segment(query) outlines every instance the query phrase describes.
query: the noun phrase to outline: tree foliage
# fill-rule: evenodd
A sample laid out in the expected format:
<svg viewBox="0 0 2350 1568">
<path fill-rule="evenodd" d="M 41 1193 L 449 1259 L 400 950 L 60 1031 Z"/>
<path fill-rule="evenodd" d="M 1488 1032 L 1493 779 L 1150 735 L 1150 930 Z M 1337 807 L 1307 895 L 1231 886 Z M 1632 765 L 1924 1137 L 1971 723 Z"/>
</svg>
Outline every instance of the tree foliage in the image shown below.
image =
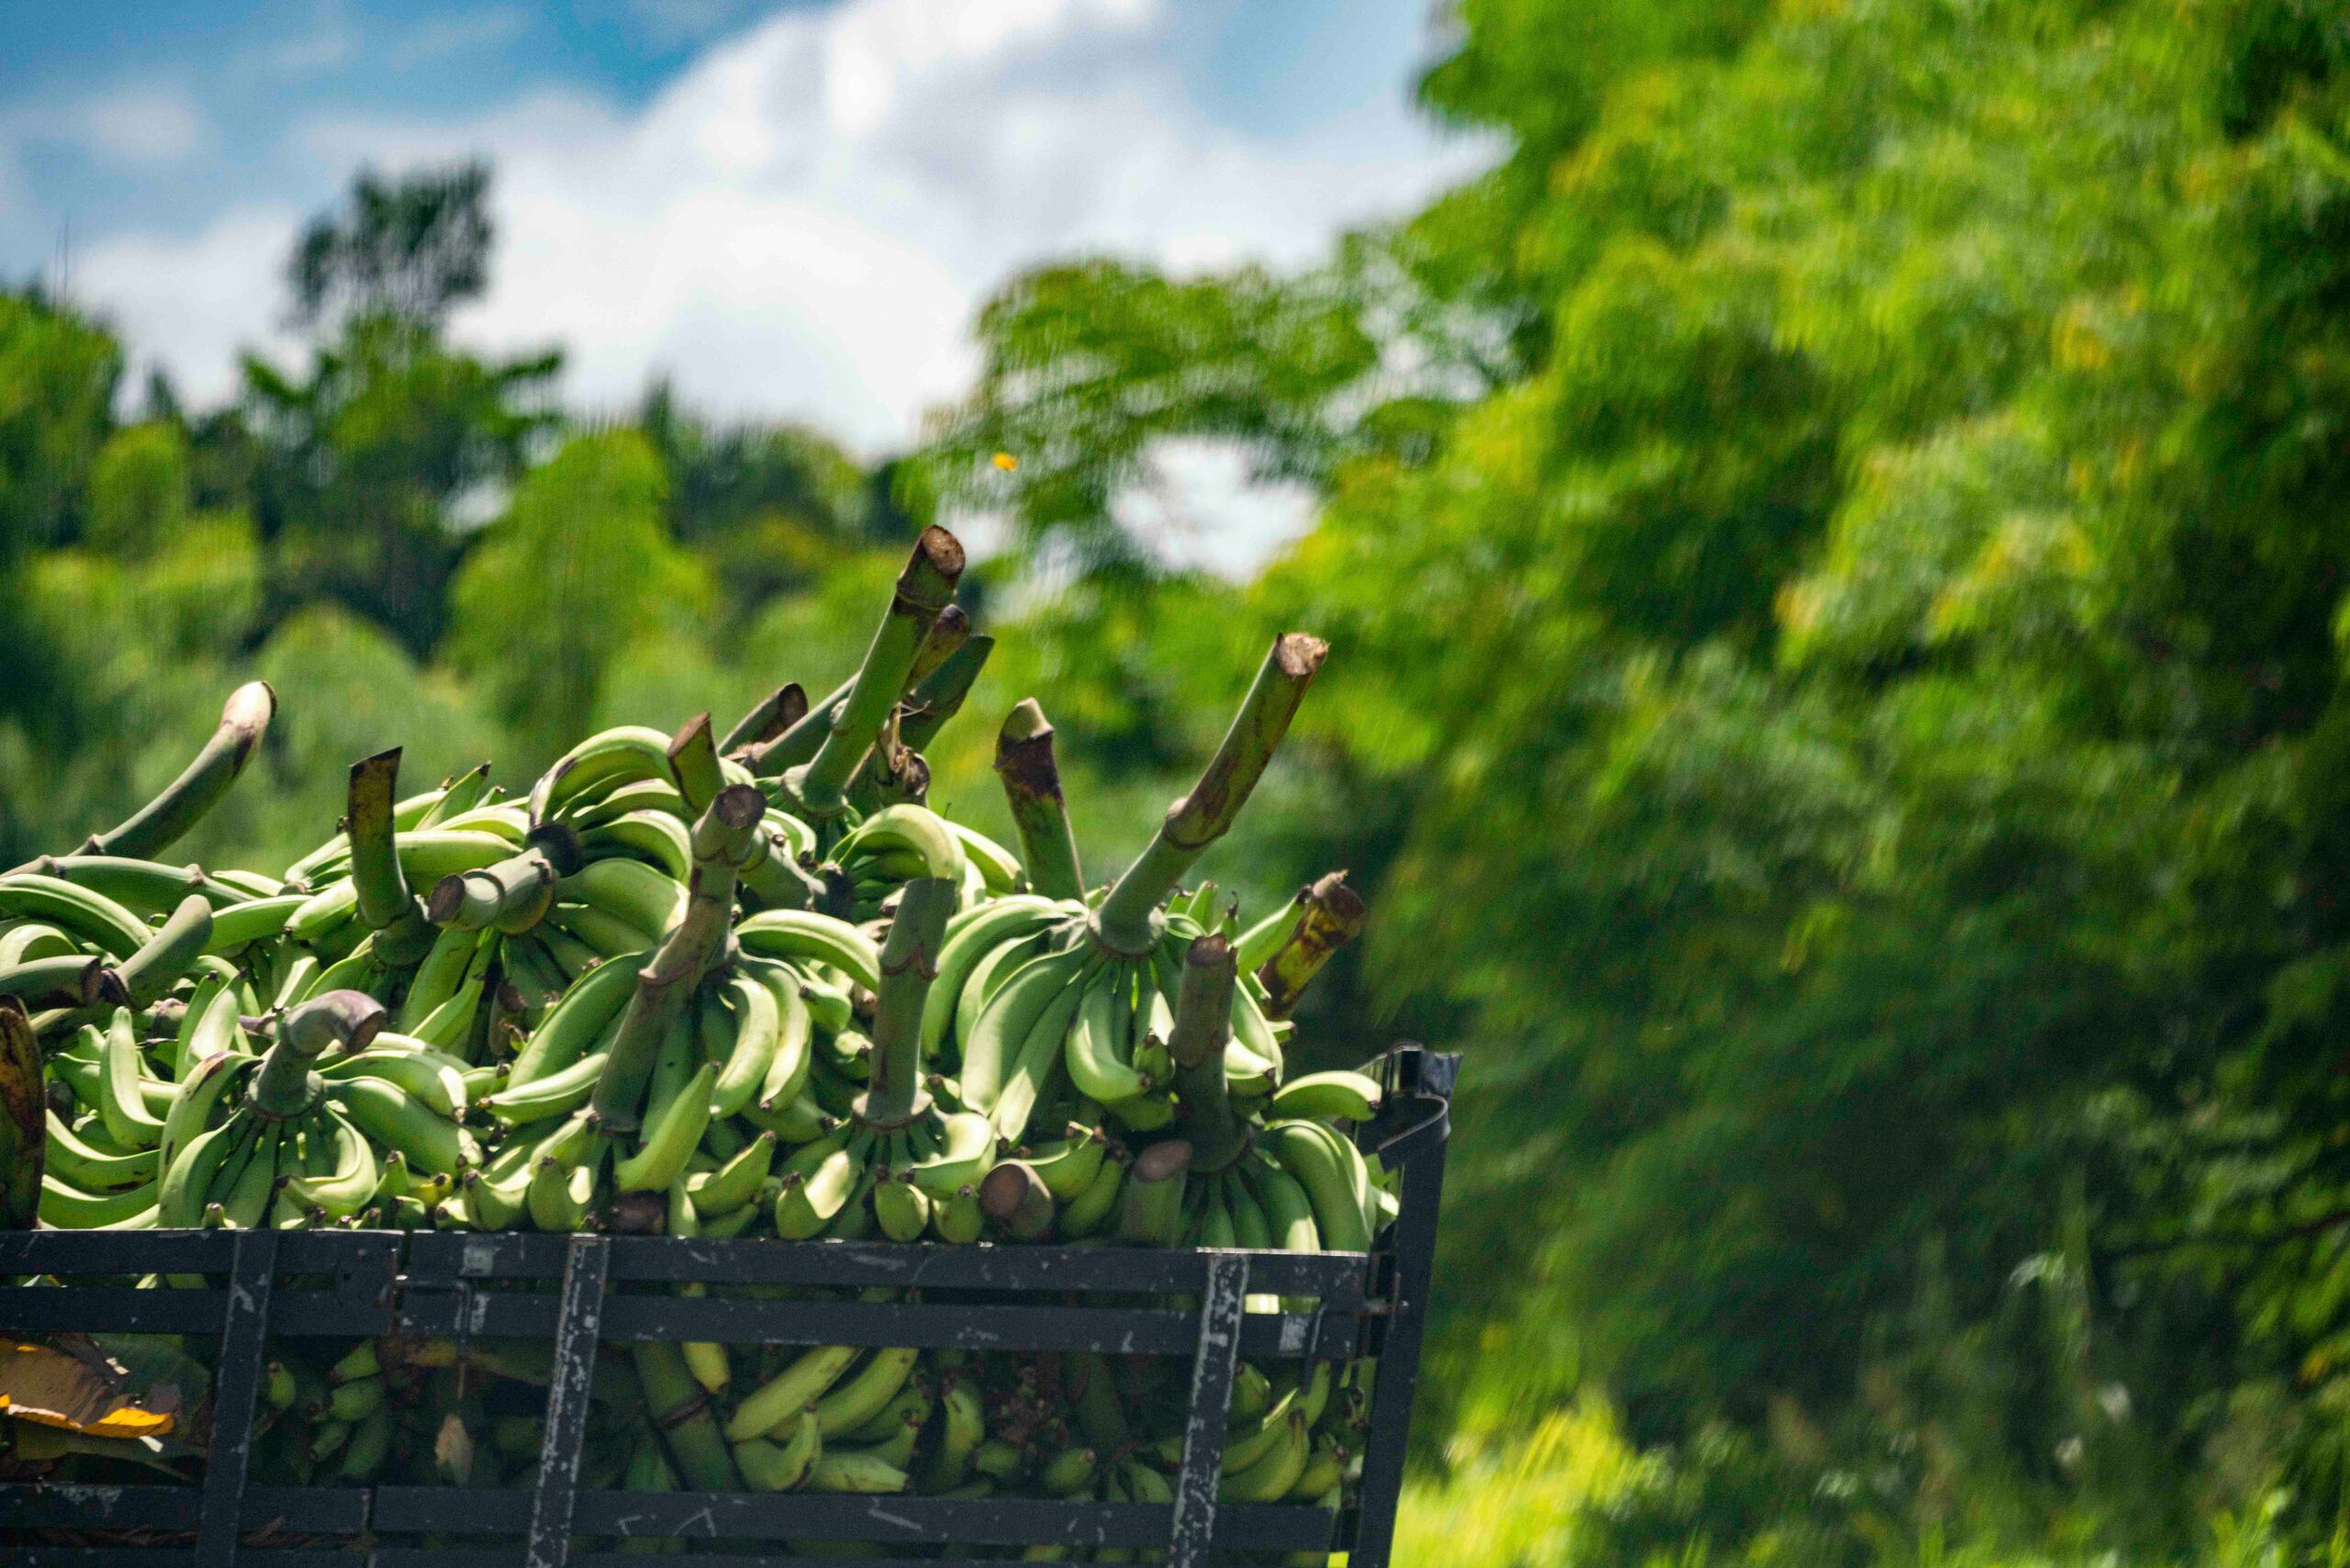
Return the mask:
<svg viewBox="0 0 2350 1568">
<path fill-rule="evenodd" d="M 286 266 L 294 322 L 306 327 L 353 317 L 387 317 L 418 326 L 438 327 L 452 308 L 485 292 L 496 229 L 487 206 L 491 173 L 486 162 L 473 161 L 388 177 L 370 168 L 356 176 L 345 212 L 319 216 L 303 230 Z"/>
<path fill-rule="evenodd" d="M 2199 1507 L 2247 1506 L 2282 1476 L 2315 1530 L 2331 1529 L 2350 1462 L 2338 1437 L 2350 1249 L 2340 1041 L 2350 1020 L 2343 882 L 2350 387 L 2350 24 L 2334 6 L 1975 3 L 1667 6 L 1462 0 L 1457 49 L 1425 81 L 1433 108 L 1509 139 L 1496 166 L 1373 242 L 1394 286 L 1345 287 L 1345 268 L 1167 282 L 1109 264 L 1022 279 L 984 315 L 989 376 L 939 454 L 956 475 L 990 444 L 1022 455 L 1003 501 L 1034 531 L 1100 529 L 1150 442 L 1243 429 L 1322 490 L 1319 526 L 1247 597 L 1257 623 L 1310 625 L 1337 649 L 1304 721 L 1317 816 L 1386 826 L 1352 848 L 1377 913 L 1360 1028 L 1437 1033 L 1472 1047 L 1449 1257 L 1466 1291 L 1434 1382 L 1472 1425 L 1525 1420 L 1588 1383 L 1614 1393 L 1639 1441 L 1702 1447 L 1742 1431 L 1858 1517 L 1953 1520 L 1971 1492 L 2020 1499 L 2008 1523 L 2076 1507 L 2126 1542 L 2179 1540 Z M 1392 397 L 1378 376 L 1255 336 L 1213 343 L 1196 385 L 1249 366 L 1236 412 L 1160 362 L 1208 320 L 1311 314 L 1358 365 L 1392 365 L 1443 322 L 1453 370 Z M 1303 385 L 1353 433 L 1405 422 L 1416 442 L 1332 441 L 1280 390 Z"/>
</svg>

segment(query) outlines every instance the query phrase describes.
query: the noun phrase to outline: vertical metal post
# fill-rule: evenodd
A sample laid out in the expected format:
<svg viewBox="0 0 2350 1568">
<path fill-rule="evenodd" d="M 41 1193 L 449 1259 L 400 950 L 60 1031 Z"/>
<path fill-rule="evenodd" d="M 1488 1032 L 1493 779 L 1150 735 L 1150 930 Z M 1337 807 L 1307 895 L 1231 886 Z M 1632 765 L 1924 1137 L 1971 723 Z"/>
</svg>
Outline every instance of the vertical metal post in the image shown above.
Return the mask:
<svg viewBox="0 0 2350 1568">
<path fill-rule="evenodd" d="M 609 1271 L 609 1238 L 577 1233 L 570 1238 L 562 1285 L 550 1392 L 525 1561 L 526 1568 L 562 1568 L 567 1560 L 581 1452 L 600 1333 L 601 1306 Z"/>
<path fill-rule="evenodd" d="M 1206 1279 L 1201 1304 L 1201 1322 L 1168 1559 L 1170 1568 L 1202 1568 L 1211 1549 L 1228 1411 L 1236 1369 L 1248 1274 L 1246 1254 L 1204 1252 Z"/>
<path fill-rule="evenodd" d="M 195 1560 L 201 1568 L 229 1568 L 235 1562 L 241 1528 L 241 1510 L 252 1445 L 252 1426 L 263 1370 L 277 1237 L 272 1229 L 241 1231 L 236 1238 L 227 1286 L 220 1355 L 214 1387 L 213 1419 Z"/>
<path fill-rule="evenodd" d="M 1365 1452 L 1356 1534 L 1348 1557 L 1349 1568 L 1388 1568 L 1407 1447 L 1411 1416 L 1434 1268 L 1437 1225 L 1443 1182 L 1445 1145 L 1440 1133 L 1404 1161 L 1396 1238 L 1394 1288 L 1374 1379 L 1368 1444 Z"/>
</svg>

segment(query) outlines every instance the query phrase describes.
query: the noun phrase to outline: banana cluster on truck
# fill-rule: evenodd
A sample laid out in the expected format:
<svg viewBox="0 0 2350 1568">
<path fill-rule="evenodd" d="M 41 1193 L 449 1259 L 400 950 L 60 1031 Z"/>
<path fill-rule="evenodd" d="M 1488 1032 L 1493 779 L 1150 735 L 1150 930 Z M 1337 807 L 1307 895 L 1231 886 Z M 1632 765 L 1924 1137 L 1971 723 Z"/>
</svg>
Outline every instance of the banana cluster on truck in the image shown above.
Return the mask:
<svg viewBox="0 0 2350 1568">
<path fill-rule="evenodd" d="M 1281 742 L 1326 650 L 1303 633 L 1276 639 L 1216 753 L 1141 854 L 1107 885 L 1088 886 L 1067 818 L 1050 724 L 1032 700 L 1003 721 L 996 756 L 1019 843 L 1015 851 L 929 809 L 923 748 L 962 705 L 992 645 L 953 601 L 963 553 L 937 528 L 918 541 L 855 678 L 818 701 L 788 684 L 722 734 L 703 713 L 672 734 L 630 725 L 587 737 L 514 799 L 480 769 L 402 798 L 397 749 L 352 764 L 345 817 L 317 848 L 274 875 L 160 859 L 237 779 L 274 715 L 275 695 L 258 682 L 231 696 L 214 738 L 164 793 L 115 830 L 0 876 L 0 1103 L 10 1222 L 63 1228 L 356 1227 L 1361 1252 L 1395 1213 L 1392 1181 L 1344 1130 L 1377 1110 L 1380 1086 L 1356 1072 L 1288 1073 L 1292 1007 L 1364 913 L 1337 873 L 1250 921 L 1191 868 L 1230 826 Z M 647 1343 L 608 1352 L 592 1416 L 589 1484 L 1169 1500 L 1181 1453 L 1181 1369 L 1120 1358 Z M 543 1351 L 385 1339 L 318 1362 L 271 1361 L 256 1477 L 512 1479 L 537 1453 L 529 1388 L 546 1380 Z M 1223 1480 L 1234 1499 L 1340 1501 L 1366 1412 L 1354 1370 L 1241 1365 Z"/>
</svg>

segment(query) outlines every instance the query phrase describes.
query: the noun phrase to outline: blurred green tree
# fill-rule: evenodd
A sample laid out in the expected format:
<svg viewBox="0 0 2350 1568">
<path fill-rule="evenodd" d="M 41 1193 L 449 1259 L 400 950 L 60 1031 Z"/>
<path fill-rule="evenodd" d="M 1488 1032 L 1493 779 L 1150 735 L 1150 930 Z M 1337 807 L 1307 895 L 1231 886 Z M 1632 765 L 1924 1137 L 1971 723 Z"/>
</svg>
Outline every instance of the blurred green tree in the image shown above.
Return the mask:
<svg viewBox="0 0 2350 1568">
<path fill-rule="evenodd" d="M 557 422 L 552 398 L 559 352 L 491 360 L 449 347 L 441 330 L 448 309 L 486 287 L 491 237 L 486 166 L 471 165 L 388 178 L 365 171 L 356 179 L 348 215 L 320 217 L 305 233 L 289 265 L 295 319 L 319 330 L 307 371 L 287 371 L 250 354 L 243 362 L 245 442 L 228 431 L 207 431 L 207 467 L 234 465 L 273 552 L 272 621 L 322 593 L 386 627 L 418 658 L 439 642 L 445 624 L 445 588 L 473 530 L 496 512 L 532 454 L 532 443 Z"/>
<path fill-rule="evenodd" d="M 315 218 L 299 237 L 287 265 L 293 320 L 306 328 L 350 317 L 386 317 L 425 327 L 438 327 L 454 307 L 486 291 L 496 230 L 487 206 L 492 173 L 478 160 L 390 176 L 364 168 L 355 176 L 346 212 Z"/>
<path fill-rule="evenodd" d="M 453 667 L 481 683 L 494 706 L 543 764 L 577 735 L 583 715 L 593 713 L 609 664 L 642 640 L 692 645 L 714 599 L 708 569 L 669 537 L 665 518 L 666 476 L 648 442 L 631 431 L 576 436 L 523 480 L 508 516 L 490 527 L 452 584 L 451 632 L 446 652 Z"/>
<path fill-rule="evenodd" d="M 1975 1489 L 2015 1500 L 2015 1518 L 2102 1508 L 2113 1539 L 2158 1544 L 2288 1474 L 2318 1529 L 2350 1477 L 2336 1417 L 2350 1333 L 2350 1175 L 2343 1143 L 2350 774 L 2341 767 L 2350 405 L 2350 27 L 2302 4 L 1645 6 L 1461 0 L 1457 45 L 1423 87 L 1437 112 L 1508 139 L 1492 171 L 1304 276 L 1161 279 L 1120 264 L 1062 265 L 1015 282 L 982 316 L 986 375 L 932 449 L 946 490 L 1095 558 L 1154 442 L 1237 438 L 1260 467 L 1319 486 L 1320 525 L 1248 594 L 1250 630 L 1308 625 L 1336 644 L 1293 746 L 1320 835 L 1265 822 L 1258 842 L 1332 848 L 1331 822 L 1372 898 L 1376 983 L 1344 1023 L 1472 1043 L 1450 1257 L 1475 1270 L 1430 1383 L 1476 1429 L 1523 1421 L 1598 1378 L 1643 1442 L 1697 1445 L 1726 1421 L 1863 1513 L 1947 1520 Z M 1495 1311 L 1493 1258 L 1526 1260 L 1512 1305 Z M 1752 1507 L 1690 1529 L 1760 1529 Z"/>
</svg>

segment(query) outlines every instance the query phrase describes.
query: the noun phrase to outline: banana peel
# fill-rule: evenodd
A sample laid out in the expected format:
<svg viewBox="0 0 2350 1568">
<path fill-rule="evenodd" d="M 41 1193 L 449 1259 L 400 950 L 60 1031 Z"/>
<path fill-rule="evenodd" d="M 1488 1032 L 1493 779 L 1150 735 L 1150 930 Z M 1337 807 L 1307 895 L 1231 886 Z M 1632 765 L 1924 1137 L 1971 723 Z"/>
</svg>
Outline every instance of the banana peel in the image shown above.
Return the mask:
<svg viewBox="0 0 2350 1568">
<path fill-rule="evenodd" d="M 45 1089 L 44 1068 L 33 1031 L 24 1009 L 15 997 L 0 998 L 0 1229 L 31 1229 L 37 1221 L 46 1147 Z"/>
</svg>

